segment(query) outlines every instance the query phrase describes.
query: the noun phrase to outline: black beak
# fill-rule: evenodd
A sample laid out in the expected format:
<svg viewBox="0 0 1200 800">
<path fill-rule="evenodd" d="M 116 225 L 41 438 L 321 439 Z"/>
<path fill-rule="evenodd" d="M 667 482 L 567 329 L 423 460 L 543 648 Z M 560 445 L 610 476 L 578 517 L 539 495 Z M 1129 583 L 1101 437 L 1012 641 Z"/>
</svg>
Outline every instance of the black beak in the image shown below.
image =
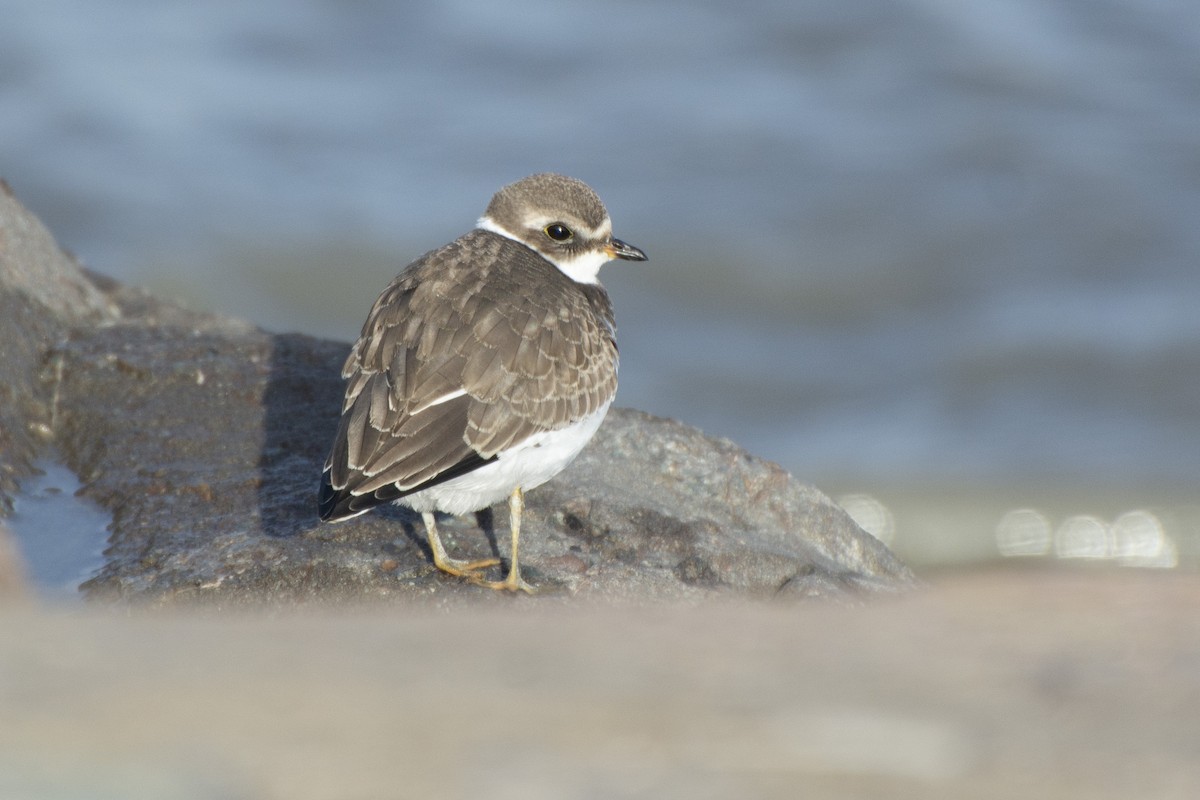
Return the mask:
<svg viewBox="0 0 1200 800">
<path fill-rule="evenodd" d="M 634 261 L 646 261 L 648 256 L 640 249 L 613 237 L 606 249 L 611 258 Z"/>
</svg>

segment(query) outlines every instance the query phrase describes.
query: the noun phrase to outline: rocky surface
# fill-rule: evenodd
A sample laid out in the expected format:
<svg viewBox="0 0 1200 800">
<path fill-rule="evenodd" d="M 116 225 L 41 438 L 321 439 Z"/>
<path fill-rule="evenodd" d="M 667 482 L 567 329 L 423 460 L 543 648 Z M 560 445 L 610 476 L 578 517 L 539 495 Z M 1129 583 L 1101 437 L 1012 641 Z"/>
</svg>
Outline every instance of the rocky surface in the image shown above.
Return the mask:
<svg viewBox="0 0 1200 800">
<path fill-rule="evenodd" d="M 10 194 L 0 208 L 0 306 L 8 349 L 0 364 L 9 399 L 0 451 L 9 481 L 0 488 L 9 497 L 41 439 L 51 438 L 90 496 L 114 514 L 104 569 L 83 587 L 90 597 L 162 602 L 209 601 L 223 605 L 301 599 L 336 601 L 386 597 L 435 599 L 485 597 L 492 592 L 436 573 L 429 561 L 419 517 L 390 508 L 333 526 L 317 522 L 314 495 L 322 461 L 334 429 L 343 388 L 339 373 L 348 345 L 297 335 L 273 335 L 236 320 L 189 312 L 133 289 L 81 272 Z M 521 550 L 526 577 L 551 597 L 698 598 L 710 595 L 845 597 L 912 586 L 913 576 L 891 553 L 820 492 L 791 478 L 779 467 L 679 423 L 621 409 L 613 411 L 593 443 L 565 473 L 528 495 Z M 476 519 L 447 520 L 443 535 L 452 553 L 465 556 L 507 555 L 507 511 L 499 508 Z"/>
<path fill-rule="evenodd" d="M 52 403 L 41 391 L 38 377 L 48 350 L 74 326 L 100 325 L 115 318 L 116 311 L 101 291 L 85 278 L 72 258 L 57 247 L 47 229 L 17 201 L 8 185 L 0 180 L 0 343 L 0 459 L 0 515 L 9 510 L 20 476 L 29 474 L 31 463 L 40 444 L 50 432 Z"/>
</svg>

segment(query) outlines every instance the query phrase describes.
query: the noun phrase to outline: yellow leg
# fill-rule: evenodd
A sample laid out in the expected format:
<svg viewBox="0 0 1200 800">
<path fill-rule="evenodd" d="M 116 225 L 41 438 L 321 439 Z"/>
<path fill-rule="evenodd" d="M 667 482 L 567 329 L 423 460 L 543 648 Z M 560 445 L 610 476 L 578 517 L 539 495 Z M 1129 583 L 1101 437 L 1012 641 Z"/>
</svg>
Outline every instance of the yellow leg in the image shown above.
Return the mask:
<svg viewBox="0 0 1200 800">
<path fill-rule="evenodd" d="M 427 532 L 428 541 L 432 554 L 434 564 L 440 570 L 448 574 L 475 580 L 479 578 L 479 571 L 500 563 L 498 559 L 492 558 L 475 561 L 467 561 L 450 558 L 447 553 L 441 541 L 438 533 L 434 514 L 430 512 L 423 512 L 423 518 Z"/>
<path fill-rule="evenodd" d="M 518 555 L 520 527 L 524 504 L 522 489 L 518 486 L 511 494 L 509 500 L 511 535 L 511 560 L 509 573 L 504 581 L 493 582 L 480 580 L 476 575 L 468 576 L 471 581 L 479 585 L 498 590 L 521 591 L 531 594 L 535 594 L 537 590 L 521 578 Z"/>
</svg>

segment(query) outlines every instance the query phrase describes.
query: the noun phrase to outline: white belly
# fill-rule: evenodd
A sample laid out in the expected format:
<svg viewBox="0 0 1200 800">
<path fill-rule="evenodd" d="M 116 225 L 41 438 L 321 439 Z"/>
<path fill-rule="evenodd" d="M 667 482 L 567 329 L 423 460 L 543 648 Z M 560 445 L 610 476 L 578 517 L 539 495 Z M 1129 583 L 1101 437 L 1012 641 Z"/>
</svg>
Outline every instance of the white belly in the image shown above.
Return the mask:
<svg viewBox="0 0 1200 800">
<path fill-rule="evenodd" d="M 566 428 L 534 435 L 512 449 L 499 454 L 496 460 L 466 474 L 400 499 L 395 502 L 419 512 L 436 511 L 457 515 L 480 510 L 507 498 L 517 486 L 529 490 L 550 480 L 573 460 L 597 431 L 609 408 L 607 404 L 595 413 Z"/>
</svg>

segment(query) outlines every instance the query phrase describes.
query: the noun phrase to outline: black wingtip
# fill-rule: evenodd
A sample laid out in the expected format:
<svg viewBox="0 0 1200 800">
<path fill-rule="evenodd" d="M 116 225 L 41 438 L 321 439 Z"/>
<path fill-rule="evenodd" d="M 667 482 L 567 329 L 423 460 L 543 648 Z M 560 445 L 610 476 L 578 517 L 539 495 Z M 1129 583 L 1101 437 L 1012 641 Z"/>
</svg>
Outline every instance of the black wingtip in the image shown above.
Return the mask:
<svg viewBox="0 0 1200 800">
<path fill-rule="evenodd" d="M 368 494 L 353 494 L 348 486 L 339 490 L 332 487 L 331 470 L 327 469 L 323 472 L 317 496 L 318 515 L 322 522 L 337 522 L 357 516 L 377 506 L 392 502 L 405 496 L 442 483 L 472 471 L 495 460 L 496 456 L 485 458 L 473 453 L 428 481 L 404 491 L 393 485 L 383 486 Z"/>
<path fill-rule="evenodd" d="M 344 494 L 333 489 L 330 478 L 330 470 L 325 470 L 322 475 L 321 483 L 318 492 L 317 502 L 318 508 L 318 514 L 321 521 L 326 522 L 336 521 L 345 515 L 339 515 L 339 506 L 343 504 L 347 498 Z"/>
<path fill-rule="evenodd" d="M 318 516 L 322 522 L 339 522 L 358 516 L 377 506 L 393 500 L 401 494 L 392 487 L 384 487 L 371 494 L 359 495 L 352 493 L 348 487 L 338 490 L 333 488 L 329 469 L 323 473 L 317 496 Z"/>
</svg>

